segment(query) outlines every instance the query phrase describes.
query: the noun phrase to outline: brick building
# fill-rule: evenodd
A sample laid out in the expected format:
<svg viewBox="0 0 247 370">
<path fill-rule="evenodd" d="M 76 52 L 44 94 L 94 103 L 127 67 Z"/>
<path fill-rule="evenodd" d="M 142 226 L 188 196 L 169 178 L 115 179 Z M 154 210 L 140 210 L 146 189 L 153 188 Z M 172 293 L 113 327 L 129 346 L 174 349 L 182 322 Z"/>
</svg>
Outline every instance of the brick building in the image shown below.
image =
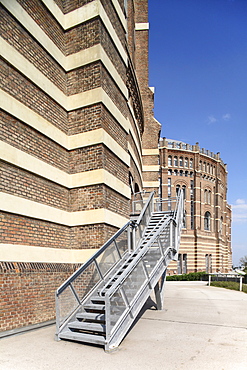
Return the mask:
<svg viewBox="0 0 247 370">
<path fill-rule="evenodd" d="M 55 318 L 54 290 L 79 266 L 129 219 L 131 196 L 135 191 L 148 190 L 162 191 L 163 196 L 167 195 L 166 177 L 168 173 L 165 144 L 159 149 L 160 124 L 153 116 L 154 90 L 148 86 L 148 0 L 0 0 L 0 159 L 1 178 L 0 209 L 0 282 L 1 294 L 0 331 L 6 331 L 51 320 Z M 182 249 L 181 255 L 188 254 L 188 270 L 203 268 L 203 254 L 213 255 L 213 250 L 199 252 L 200 241 L 197 236 L 197 247 L 192 246 L 195 262 L 189 262 L 191 257 L 186 249 Z M 226 170 L 218 158 L 214 160 L 215 165 L 225 178 L 221 181 L 209 182 L 211 191 L 218 184 L 217 193 L 221 192 L 225 207 Z M 221 257 L 226 248 L 218 232 L 217 247 L 219 251 L 214 263 L 220 266 Z M 221 213 L 218 203 L 215 207 L 215 223 L 223 217 L 222 226 L 225 231 L 227 213 Z M 194 243 L 196 229 L 186 231 L 188 241 Z M 193 168 L 193 176 L 199 180 L 198 168 Z M 224 254 L 224 267 L 229 262 Z M 199 155 L 191 151 L 192 158 Z M 215 232 L 210 237 L 217 238 Z M 195 225 L 199 222 L 195 216 Z"/>
<path fill-rule="evenodd" d="M 158 173 L 154 176 L 150 164 L 158 165 L 158 134 L 160 126 L 153 118 L 153 93 L 148 84 L 148 0 L 0 0 L 0 33 L 1 65 L 0 72 L 1 186 L 0 203 L 1 247 L 0 262 L 2 302 L 0 330 L 8 330 L 49 320 L 54 318 L 54 291 L 67 277 L 128 220 L 129 216 L 131 193 L 152 186 L 158 188 Z M 142 158 L 142 147 L 145 155 L 151 150 L 143 177 Z M 150 142 L 149 134 L 155 129 L 156 133 Z"/>
<path fill-rule="evenodd" d="M 169 274 L 201 271 L 214 272 L 218 271 L 223 272 L 227 272 L 231 269 L 232 263 L 231 240 L 231 209 L 226 200 L 227 190 L 227 170 L 226 166 L 222 161 L 219 153 L 215 154 L 196 145 L 191 145 L 178 141 L 164 139 L 160 139 L 161 189 L 162 197 L 174 197 L 179 188 L 183 190 L 185 198 L 185 213 L 178 262 L 174 262 L 169 265 Z"/>
</svg>

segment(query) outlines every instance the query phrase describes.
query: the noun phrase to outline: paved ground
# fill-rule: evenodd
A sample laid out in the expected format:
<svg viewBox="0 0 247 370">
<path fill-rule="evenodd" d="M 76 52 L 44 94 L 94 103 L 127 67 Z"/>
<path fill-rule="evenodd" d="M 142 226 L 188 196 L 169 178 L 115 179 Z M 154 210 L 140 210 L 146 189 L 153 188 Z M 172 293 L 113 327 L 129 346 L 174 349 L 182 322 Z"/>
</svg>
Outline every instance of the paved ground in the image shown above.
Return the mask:
<svg viewBox="0 0 247 370">
<path fill-rule="evenodd" d="M 148 308 L 114 354 L 106 354 L 102 348 L 63 341 L 54 342 L 54 326 L 40 329 L 0 340 L 0 370 L 41 370 L 45 369 L 60 370 L 127 370 L 137 369 L 146 370 L 234 370 L 247 370 L 247 294 L 213 287 L 207 287 L 204 283 L 196 282 L 168 282 L 166 287 L 164 311 L 156 311 L 149 301 Z"/>
</svg>

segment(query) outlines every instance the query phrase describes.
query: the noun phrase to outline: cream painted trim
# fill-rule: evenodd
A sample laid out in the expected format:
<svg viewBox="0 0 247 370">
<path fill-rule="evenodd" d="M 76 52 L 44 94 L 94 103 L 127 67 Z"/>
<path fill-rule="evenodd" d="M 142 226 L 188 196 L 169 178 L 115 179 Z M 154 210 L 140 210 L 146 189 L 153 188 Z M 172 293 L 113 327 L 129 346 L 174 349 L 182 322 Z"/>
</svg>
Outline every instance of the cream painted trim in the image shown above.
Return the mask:
<svg viewBox="0 0 247 370">
<path fill-rule="evenodd" d="M 68 188 L 72 188 L 100 184 L 104 184 L 126 197 L 130 200 L 130 188 L 125 184 L 107 171 L 103 169 L 94 170 L 73 174 L 69 174 L 38 159 L 0 140 L 0 159 L 12 164 L 25 170 L 33 173 Z"/>
<path fill-rule="evenodd" d="M 48 95 L 51 97 L 59 104 L 67 110 L 78 108 L 88 104 L 86 102 L 92 91 L 99 89 L 99 88 L 87 91 L 69 96 L 67 96 L 52 82 L 30 62 L 13 47 L 0 37 L 0 48 L 2 56 L 11 64 L 23 74 L 29 78 L 33 82 Z M 119 76 L 120 88 L 123 88 L 123 90 L 126 100 L 128 96 L 127 88 Z M 70 108 L 74 106 L 76 100 L 77 102 L 75 108 Z M 85 101 L 81 98 L 86 97 Z M 83 105 L 80 104 L 83 102 Z M 109 68 L 111 67 L 109 64 Z"/>
<path fill-rule="evenodd" d="M 139 163 L 140 163 L 140 161 L 138 161 L 138 160 L 130 143 L 128 143 L 128 150 L 138 170 L 140 176 L 142 179 L 142 171 Z M 142 162 L 141 161 L 141 166 L 142 166 Z"/>
<path fill-rule="evenodd" d="M 112 25 L 104 9 L 99 0 L 96 0 L 88 4 L 65 15 L 61 12 L 59 8 L 57 13 L 52 14 L 56 17 L 60 12 L 65 21 L 59 16 L 58 22 L 63 26 L 67 29 L 75 26 L 97 16 L 99 16 L 106 27 L 114 43 L 122 58 L 127 66 L 128 59 L 127 55 Z M 36 23 L 24 10 L 19 4 L 16 0 L 0 0 L 3 4 L 24 26 L 49 52 L 51 55 L 56 54 L 58 55 L 59 59 L 63 59 L 65 57 L 62 53 L 54 44 L 50 39 L 41 29 Z M 53 48 L 56 48 L 56 50 L 52 51 Z"/>
<path fill-rule="evenodd" d="M 46 221 L 60 224 L 71 227 L 74 226 L 94 224 L 101 223 L 106 223 L 113 226 L 118 227 L 122 227 L 128 220 L 128 219 L 118 214 L 113 212 L 106 209 L 97 209 L 84 211 L 70 212 L 55 208 L 39 203 L 5 193 L 0 193 L 0 200 L 1 210 L 3 211 L 21 215 Z"/>
<path fill-rule="evenodd" d="M 143 187 L 154 187 L 156 188 L 157 187 L 158 189 L 159 185 L 159 181 L 144 181 L 143 183 Z"/>
<path fill-rule="evenodd" d="M 142 155 L 144 156 L 155 155 L 159 155 L 159 149 L 142 149 Z"/>
<path fill-rule="evenodd" d="M 135 30 L 139 31 L 140 30 L 149 30 L 149 23 L 135 23 Z"/>
<path fill-rule="evenodd" d="M 98 249 L 83 249 L 79 250 L 71 249 L 61 249 L 45 247 L 22 245 L 4 244 L 0 244 L 0 260 L 10 262 L 31 262 L 54 263 L 83 263 L 87 261 Z"/>
<path fill-rule="evenodd" d="M 143 171 L 146 172 L 159 172 L 159 167 L 160 169 L 159 165 L 147 165 L 143 166 Z"/>
<path fill-rule="evenodd" d="M 97 44 L 87 49 L 79 51 L 80 52 L 67 56 L 63 56 L 63 60 L 60 63 L 66 72 L 74 69 L 94 62 L 99 60 L 103 63 L 107 70 L 122 92 L 126 99 L 128 98 L 128 90 L 124 82 L 121 77 L 118 73 L 115 67 L 100 44 Z M 59 89 L 46 77 L 31 63 L 12 46 L 1 37 L 0 38 L 0 43 L 1 55 L 26 76 L 49 95 L 50 95 L 50 89 L 57 91 L 61 94 L 61 90 Z"/>
<path fill-rule="evenodd" d="M 69 28 L 66 26 L 66 22 L 69 14 L 64 14 L 56 4 L 54 1 L 48 0 L 42 0 L 43 2 L 64 29 Z M 117 0 L 112 0 L 112 2 L 121 22 L 125 30 L 127 29 L 126 19 L 125 18 L 121 8 Z M 80 11 L 76 10 L 72 12 L 71 12 L 75 19 L 75 23 L 77 21 L 79 12 Z M 86 8 L 85 10 L 87 13 L 89 7 L 88 4 L 83 7 L 83 9 Z M 83 16 L 82 14 L 79 15 Z M 84 17 L 85 19 L 85 14 Z"/>
<path fill-rule="evenodd" d="M 100 87 L 95 89 L 71 96 L 68 101 L 67 108 L 69 110 L 77 109 L 83 107 L 87 106 L 92 104 L 103 103 L 115 118 L 124 130 L 128 133 L 130 128 L 132 130 L 129 126 L 129 122 L 123 115 L 115 105 L 110 98 L 103 89 Z M 39 115 L 32 112 L 33 111 L 17 100 L 10 95 L 6 93 L 0 89 L 0 101 L 1 107 L 5 110 L 9 112 L 18 118 L 20 116 L 20 112 L 16 110 L 16 106 L 22 109 L 21 114 L 23 118 L 21 120 L 27 123 L 31 126 L 34 127 L 32 120 L 25 118 L 25 113 L 28 112 L 28 116 L 33 116 L 37 117 Z M 46 127 L 48 121 L 42 118 L 39 118 L 39 123 L 41 122 L 46 123 Z M 53 126 L 50 122 L 48 126 Z M 28 123 L 32 121 L 32 124 Z M 54 132 L 53 128 L 51 131 Z"/>
</svg>

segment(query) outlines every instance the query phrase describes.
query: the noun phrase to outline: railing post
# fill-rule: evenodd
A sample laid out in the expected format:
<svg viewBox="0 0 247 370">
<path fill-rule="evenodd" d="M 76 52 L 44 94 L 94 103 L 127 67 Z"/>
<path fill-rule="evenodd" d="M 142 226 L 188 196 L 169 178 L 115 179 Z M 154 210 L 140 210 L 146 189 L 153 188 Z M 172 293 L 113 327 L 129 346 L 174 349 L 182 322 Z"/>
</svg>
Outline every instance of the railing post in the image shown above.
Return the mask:
<svg viewBox="0 0 247 370">
<path fill-rule="evenodd" d="M 242 284 L 243 278 L 244 277 L 240 276 L 240 291 L 242 291 Z"/>
<path fill-rule="evenodd" d="M 211 284 L 211 275 L 209 273 L 209 277 L 208 286 L 212 285 Z"/>
</svg>

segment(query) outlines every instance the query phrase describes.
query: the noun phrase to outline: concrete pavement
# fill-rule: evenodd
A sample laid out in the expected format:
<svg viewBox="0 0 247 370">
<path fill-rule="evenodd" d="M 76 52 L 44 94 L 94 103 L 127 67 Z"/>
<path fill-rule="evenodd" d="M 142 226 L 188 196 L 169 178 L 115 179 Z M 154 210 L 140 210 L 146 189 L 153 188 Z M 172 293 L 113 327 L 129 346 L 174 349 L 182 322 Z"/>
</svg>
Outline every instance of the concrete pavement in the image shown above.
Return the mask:
<svg viewBox="0 0 247 370">
<path fill-rule="evenodd" d="M 65 341 L 55 342 L 54 337 L 55 327 L 51 326 L 0 340 L 0 370 L 41 370 L 45 369 L 60 370 L 126 370 L 138 369 L 145 370 L 199 370 L 247 370 L 247 294 L 240 292 L 207 286 L 201 282 L 167 282 L 165 296 L 164 311 L 155 310 L 150 299 L 147 304 L 145 312 L 121 344 L 118 350 L 111 354 L 106 354 L 102 348 Z"/>
</svg>

